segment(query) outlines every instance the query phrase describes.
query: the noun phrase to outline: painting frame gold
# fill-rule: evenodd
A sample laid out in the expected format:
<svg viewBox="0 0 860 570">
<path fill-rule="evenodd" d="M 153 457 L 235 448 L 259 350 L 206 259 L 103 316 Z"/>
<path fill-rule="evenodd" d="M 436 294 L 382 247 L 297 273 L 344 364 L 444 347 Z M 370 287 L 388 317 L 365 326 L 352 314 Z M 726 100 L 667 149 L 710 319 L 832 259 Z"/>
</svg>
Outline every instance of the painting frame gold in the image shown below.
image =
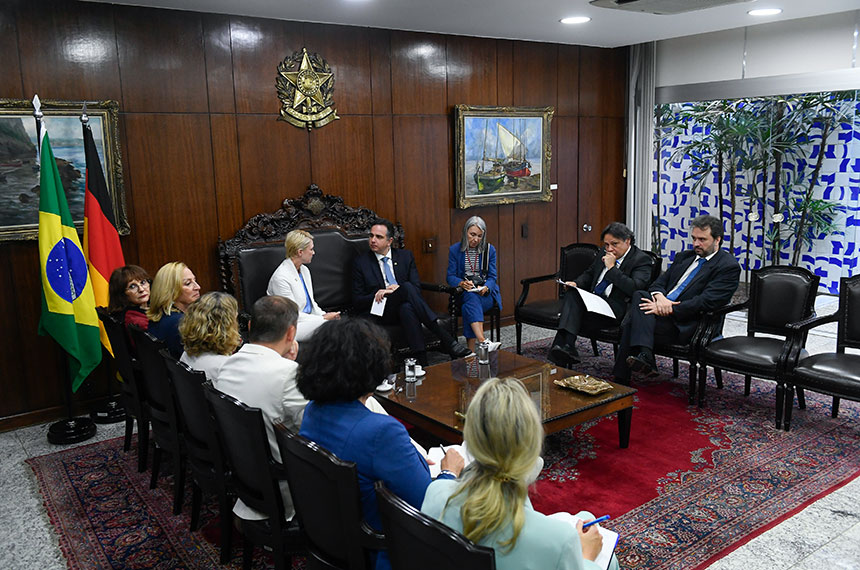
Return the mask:
<svg viewBox="0 0 860 570">
<path fill-rule="evenodd" d="M 35 124 L 32 101 L 16 99 L 0 99 L 0 119 L 13 119 L 11 126 L 19 118 L 33 149 L 32 156 L 20 154 L 18 158 L 0 160 L 0 197 L 8 207 L 0 208 L 0 241 L 35 240 L 38 236 L 38 194 L 34 191 L 39 182 L 35 150 Z M 79 232 L 83 230 L 83 186 L 86 178 L 82 131 L 80 119 L 84 101 L 43 100 L 41 110 L 50 135 L 55 158 L 65 160 L 76 174 L 74 191 L 66 187 L 67 194 L 74 192 L 74 198 L 69 204 L 75 225 Z M 128 236 L 130 229 L 126 207 L 118 123 L 120 105 L 114 100 L 86 101 L 86 110 L 100 156 L 119 234 Z M 31 211 L 35 212 L 35 223 L 23 223 L 22 218 L 30 215 Z M 10 201 L 17 200 L 15 212 L 8 208 Z M 14 188 L 8 178 L 15 180 Z"/>
<path fill-rule="evenodd" d="M 554 107 L 473 106 L 461 104 L 455 106 L 455 208 L 462 209 L 482 206 L 544 201 L 553 201 L 550 185 L 551 141 L 551 122 L 554 112 Z"/>
</svg>

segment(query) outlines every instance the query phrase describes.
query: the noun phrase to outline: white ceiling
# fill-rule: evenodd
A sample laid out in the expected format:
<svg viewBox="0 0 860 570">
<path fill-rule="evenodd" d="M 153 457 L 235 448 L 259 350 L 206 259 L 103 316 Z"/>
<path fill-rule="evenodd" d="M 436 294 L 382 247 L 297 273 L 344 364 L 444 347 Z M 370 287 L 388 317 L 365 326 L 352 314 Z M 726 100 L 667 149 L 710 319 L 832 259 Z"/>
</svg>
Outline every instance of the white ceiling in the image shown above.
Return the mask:
<svg viewBox="0 0 860 570">
<path fill-rule="evenodd" d="M 484 37 L 527 40 L 606 47 L 615 47 L 765 23 L 856 10 L 860 10 L 860 0 L 756 0 L 675 15 L 656 15 L 593 7 L 587 0 L 91 0 L 105 2 L 287 20 L 328 23 Z M 784 11 L 778 16 L 756 18 L 746 14 L 751 8 L 779 7 Z M 580 25 L 561 25 L 559 19 L 582 14 L 592 18 L 591 22 Z M 855 21 L 857 13 L 845 15 Z"/>
</svg>

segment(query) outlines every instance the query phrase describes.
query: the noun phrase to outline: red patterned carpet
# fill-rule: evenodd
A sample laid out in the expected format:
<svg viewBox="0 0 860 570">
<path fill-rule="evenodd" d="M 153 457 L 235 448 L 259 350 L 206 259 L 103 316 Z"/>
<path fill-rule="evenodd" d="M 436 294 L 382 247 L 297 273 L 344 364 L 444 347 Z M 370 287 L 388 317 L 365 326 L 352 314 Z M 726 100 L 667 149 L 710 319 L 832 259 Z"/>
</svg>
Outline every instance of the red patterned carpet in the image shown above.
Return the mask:
<svg viewBox="0 0 860 570">
<path fill-rule="evenodd" d="M 613 516 L 608 527 L 622 534 L 617 551 L 623 569 L 699 569 L 860 474 L 860 407 L 845 401 L 839 419 L 830 419 L 828 399 L 811 394 L 807 396 L 808 410 L 794 412 L 792 431 L 787 433 L 773 429 L 773 383 L 753 380 L 753 394 L 744 399 L 742 378 L 724 373 L 725 389 L 709 391 L 709 406 L 703 410 L 687 406 L 684 381 L 669 380 L 670 362 L 660 361 L 662 377 L 639 384 L 629 449 L 619 450 L 615 418 L 605 418 L 546 438 L 545 469 L 531 496 L 536 509 L 546 512 L 584 509 Z M 182 516 L 171 515 L 172 478 L 163 476 L 157 489 L 148 490 L 148 473 L 137 474 L 134 452 L 126 454 L 117 439 L 30 459 L 47 509 L 70 569 L 116 568 L 219 569 L 215 504 L 204 501 L 203 532 L 189 533 L 189 493 Z M 586 357 L 580 369 L 605 378 L 611 366 L 611 350 L 603 357 Z M 549 341 L 527 344 L 524 353 L 542 359 Z M 235 548 L 231 568 L 241 568 L 241 548 Z M 271 567 L 270 560 L 260 555 L 254 567 Z"/>
</svg>

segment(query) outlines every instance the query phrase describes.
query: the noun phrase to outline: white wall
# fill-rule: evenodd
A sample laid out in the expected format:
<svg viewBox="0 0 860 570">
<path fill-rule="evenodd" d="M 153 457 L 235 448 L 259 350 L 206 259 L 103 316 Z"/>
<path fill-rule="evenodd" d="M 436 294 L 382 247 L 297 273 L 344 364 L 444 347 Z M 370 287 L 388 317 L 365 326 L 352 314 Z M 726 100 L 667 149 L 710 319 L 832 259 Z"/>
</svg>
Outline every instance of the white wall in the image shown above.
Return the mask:
<svg viewBox="0 0 860 570">
<path fill-rule="evenodd" d="M 820 74 L 824 77 L 850 77 L 850 82 L 856 82 L 859 55 L 855 33 L 860 23 L 860 10 L 810 18 L 790 20 L 736 29 L 659 41 L 656 50 L 656 86 L 659 91 L 673 91 L 672 86 L 720 82 L 735 83 L 743 80 L 753 86 L 765 83 L 774 78 Z M 822 85 L 818 90 L 846 88 L 842 86 Z M 860 89 L 860 83 L 852 86 Z"/>
</svg>

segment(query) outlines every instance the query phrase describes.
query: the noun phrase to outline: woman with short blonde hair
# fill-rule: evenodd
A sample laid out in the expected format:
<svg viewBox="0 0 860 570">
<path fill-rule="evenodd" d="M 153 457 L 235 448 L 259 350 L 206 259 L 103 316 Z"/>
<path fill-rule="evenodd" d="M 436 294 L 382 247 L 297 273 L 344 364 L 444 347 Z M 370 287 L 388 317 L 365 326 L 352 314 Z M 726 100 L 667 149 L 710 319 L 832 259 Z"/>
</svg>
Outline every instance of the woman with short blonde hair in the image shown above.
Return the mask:
<svg viewBox="0 0 860 570">
<path fill-rule="evenodd" d="M 238 303 L 232 295 L 222 292 L 210 292 L 203 295 L 188 307 L 179 326 L 179 331 L 185 351 L 179 359 L 191 368 L 205 372 L 208 379 L 214 379 L 223 361 L 235 352 L 242 340 L 238 330 Z"/>
<path fill-rule="evenodd" d="M 158 270 L 152 283 L 150 298 L 150 306 L 147 312 L 149 323 L 148 332 L 157 338 L 165 341 L 170 352 L 176 359 L 180 358 L 183 350 L 178 328 L 184 312 L 188 306 L 200 297 L 200 287 L 193 272 L 183 262 L 168 262 Z"/>
<path fill-rule="evenodd" d="M 312 278 L 307 266 L 315 254 L 313 236 L 305 230 L 296 229 L 289 232 L 284 241 L 286 258 L 278 267 L 270 278 L 267 289 L 267 295 L 280 295 L 293 301 L 299 309 L 296 338 L 299 343 L 308 340 L 317 328 L 326 321 L 339 318 L 340 312 L 324 312 L 317 303 L 314 297 Z"/>
<path fill-rule="evenodd" d="M 575 527 L 569 522 L 548 517 L 534 510 L 528 498 L 528 488 L 535 478 L 544 434 L 538 411 L 528 392 L 519 380 L 511 378 L 492 378 L 480 387 L 468 408 L 463 432 L 465 445 L 473 459 L 456 481 L 436 480 L 428 487 L 421 510 L 460 532 L 476 543 L 495 548 L 497 570 L 591 569 L 598 567 L 593 561 L 601 550 L 602 540 L 596 528 L 582 529 L 582 520 Z M 590 513 L 582 512 L 577 514 L 580 519 L 589 520 L 594 518 Z M 613 559 L 612 568 L 617 569 L 617 560 Z"/>
</svg>

